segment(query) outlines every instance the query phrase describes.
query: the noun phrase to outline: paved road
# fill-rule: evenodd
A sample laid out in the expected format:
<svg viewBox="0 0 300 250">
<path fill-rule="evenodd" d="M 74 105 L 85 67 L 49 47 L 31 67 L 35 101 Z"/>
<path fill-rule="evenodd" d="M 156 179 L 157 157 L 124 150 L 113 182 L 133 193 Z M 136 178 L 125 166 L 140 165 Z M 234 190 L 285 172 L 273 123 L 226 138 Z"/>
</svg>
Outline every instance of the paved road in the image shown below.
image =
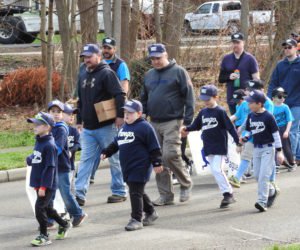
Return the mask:
<svg viewBox="0 0 300 250">
<path fill-rule="evenodd" d="M 109 194 L 109 182 L 110 178 L 108 168 L 97 172 L 96 184 L 92 186 L 88 195 L 88 200 L 85 210 L 89 215 L 88 221 L 80 227 L 72 230 L 68 239 L 59 242 L 54 240 L 52 245 L 46 248 L 53 249 L 114 249 L 138 250 L 159 249 L 188 249 L 192 250 L 199 249 L 263 249 L 268 246 L 276 243 L 283 244 L 293 242 L 300 242 L 300 181 L 300 170 L 294 173 L 283 173 L 279 175 L 278 183 L 281 187 L 282 192 L 274 208 L 265 213 L 258 213 L 253 206 L 256 198 L 256 185 L 253 180 L 236 191 L 237 203 L 231 208 L 227 210 L 218 209 L 221 197 L 211 176 L 194 177 L 193 199 L 187 204 L 177 204 L 173 206 L 158 208 L 160 218 L 155 225 L 136 232 L 124 232 L 124 226 L 129 218 L 130 201 L 120 204 L 105 204 L 106 198 Z M 37 224 L 34 218 L 24 190 L 25 181 L 0 184 L 0 198 L 1 202 L 0 219 L 0 249 L 30 249 L 29 243 L 37 234 Z M 148 184 L 147 190 L 152 198 L 156 198 L 157 193 L 154 179 Z M 176 186 L 177 200 L 179 189 Z M 53 238 L 55 232 L 50 232 Z"/>
</svg>

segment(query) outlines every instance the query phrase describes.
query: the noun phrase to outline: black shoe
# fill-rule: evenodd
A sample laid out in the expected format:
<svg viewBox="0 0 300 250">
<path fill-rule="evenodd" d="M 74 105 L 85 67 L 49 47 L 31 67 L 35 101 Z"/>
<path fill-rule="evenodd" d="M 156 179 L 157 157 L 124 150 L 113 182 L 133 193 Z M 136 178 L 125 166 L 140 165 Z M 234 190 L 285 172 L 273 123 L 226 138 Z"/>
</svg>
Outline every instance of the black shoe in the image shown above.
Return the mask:
<svg viewBox="0 0 300 250">
<path fill-rule="evenodd" d="M 73 227 L 77 227 L 81 225 L 88 216 L 85 212 L 83 215 L 82 215 L 78 218 L 74 218 L 72 222 Z"/>
<path fill-rule="evenodd" d="M 276 188 L 275 190 L 274 195 L 268 197 L 267 206 L 267 208 L 269 208 L 273 206 L 275 201 L 278 196 L 278 191 L 277 193 Z"/>
<path fill-rule="evenodd" d="M 260 203 L 256 202 L 258 203 L 255 203 L 255 208 L 257 208 L 260 212 L 264 212 L 267 211 L 267 208 L 264 204 Z"/>
<path fill-rule="evenodd" d="M 95 182 L 94 178 L 90 178 L 90 182 L 89 182 L 91 185 L 95 183 Z"/>
<path fill-rule="evenodd" d="M 223 195 L 224 197 L 222 201 L 221 200 L 220 208 L 226 208 L 231 204 L 235 203 L 236 201 L 233 196 L 233 194 L 231 194 L 227 192 L 228 193 L 224 193 Z"/>
<path fill-rule="evenodd" d="M 124 196 L 114 195 L 112 195 L 108 197 L 107 203 L 117 203 L 126 201 L 127 198 Z"/>
<path fill-rule="evenodd" d="M 84 206 L 85 204 L 85 200 L 82 199 L 78 197 L 76 197 L 76 200 L 79 205 L 80 206 Z"/>
</svg>

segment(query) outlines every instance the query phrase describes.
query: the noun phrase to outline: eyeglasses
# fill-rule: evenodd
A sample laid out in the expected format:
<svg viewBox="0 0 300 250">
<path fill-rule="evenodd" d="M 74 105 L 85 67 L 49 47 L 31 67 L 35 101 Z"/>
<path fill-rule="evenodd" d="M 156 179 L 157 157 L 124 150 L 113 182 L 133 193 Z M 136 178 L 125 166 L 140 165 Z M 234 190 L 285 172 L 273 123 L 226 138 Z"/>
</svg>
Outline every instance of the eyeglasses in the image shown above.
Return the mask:
<svg viewBox="0 0 300 250">
<path fill-rule="evenodd" d="M 281 95 L 275 96 L 279 99 L 283 99 L 287 96 Z"/>
<path fill-rule="evenodd" d="M 285 50 L 289 49 L 289 50 L 293 48 L 292 46 L 285 46 L 284 48 Z"/>
</svg>

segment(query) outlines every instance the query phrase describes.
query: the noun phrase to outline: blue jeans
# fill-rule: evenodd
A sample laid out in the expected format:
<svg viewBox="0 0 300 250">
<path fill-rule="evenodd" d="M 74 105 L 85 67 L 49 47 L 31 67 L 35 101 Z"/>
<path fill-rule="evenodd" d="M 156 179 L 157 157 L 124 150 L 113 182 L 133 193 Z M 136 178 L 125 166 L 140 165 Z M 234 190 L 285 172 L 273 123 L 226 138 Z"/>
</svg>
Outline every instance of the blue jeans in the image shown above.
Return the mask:
<svg viewBox="0 0 300 250">
<path fill-rule="evenodd" d="M 290 139 L 293 153 L 296 158 L 296 160 L 300 160 L 300 106 L 296 106 L 298 107 L 292 107 L 291 110 L 293 116 L 295 120 L 293 121 L 292 126 L 290 132 Z"/>
<path fill-rule="evenodd" d="M 97 160 L 94 164 L 91 175 L 91 179 L 94 179 L 96 172 L 98 169 L 100 162 L 100 157 L 99 160 Z"/>
<path fill-rule="evenodd" d="M 90 178 L 95 162 L 99 162 L 99 158 L 101 153 L 103 149 L 113 142 L 114 138 L 117 134 L 117 130 L 115 125 L 110 125 L 94 130 L 83 129 L 81 136 L 81 149 L 82 147 L 81 155 L 80 164 L 78 169 L 77 178 L 75 182 L 76 196 L 84 200 L 89 187 L 89 182 Z M 111 185 L 112 195 L 126 196 L 126 190 L 121 168 L 119 160 L 119 154 L 117 153 L 109 158 L 111 174 L 112 178 Z"/>
<path fill-rule="evenodd" d="M 59 172 L 58 175 L 58 187 L 65 205 L 68 212 L 73 218 L 78 218 L 82 216 L 83 215 L 83 211 L 82 210 L 75 199 L 74 195 L 71 193 L 70 174 L 69 172 Z"/>
</svg>

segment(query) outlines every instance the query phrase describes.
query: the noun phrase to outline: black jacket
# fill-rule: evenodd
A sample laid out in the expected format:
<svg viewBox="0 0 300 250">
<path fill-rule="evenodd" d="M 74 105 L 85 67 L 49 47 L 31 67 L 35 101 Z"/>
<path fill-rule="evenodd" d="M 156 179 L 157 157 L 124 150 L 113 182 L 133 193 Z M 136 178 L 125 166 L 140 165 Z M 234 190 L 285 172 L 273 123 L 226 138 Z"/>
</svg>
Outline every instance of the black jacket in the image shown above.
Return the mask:
<svg viewBox="0 0 300 250">
<path fill-rule="evenodd" d="M 96 103 L 114 98 L 115 98 L 117 110 L 117 117 L 123 118 L 123 112 L 122 107 L 124 106 L 125 98 L 125 94 L 117 77 L 115 73 L 110 69 L 109 65 L 104 62 L 100 62 L 98 66 L 92 71 L 85 70 L 80 74 L 78 84 L 78 107 L 79 111 L 77 117 L 77 123 L 79 124 L 83 123 L 84 128 L 92 130 L 100 128 L 107 125 L 112 124 L 114 120 L 107 121 L 99 123 L 94 105 Z"/>
</svg>

